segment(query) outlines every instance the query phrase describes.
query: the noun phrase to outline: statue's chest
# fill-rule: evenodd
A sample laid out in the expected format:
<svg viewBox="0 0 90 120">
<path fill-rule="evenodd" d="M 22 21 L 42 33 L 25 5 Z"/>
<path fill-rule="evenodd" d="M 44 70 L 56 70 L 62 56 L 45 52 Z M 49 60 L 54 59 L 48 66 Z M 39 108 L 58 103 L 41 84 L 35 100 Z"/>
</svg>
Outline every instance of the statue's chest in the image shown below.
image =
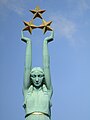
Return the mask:
<svg viewBox="0 0 90 120">
<path fill-rule="evenodd" d="M 37 91 L 33 91 L 32 93 L 28 93 L 26 101 L 26 104 L 31 107 L 43 107 L 48 105 L 50 100 L 48 93 L 49 92 Z"/>
</svg>

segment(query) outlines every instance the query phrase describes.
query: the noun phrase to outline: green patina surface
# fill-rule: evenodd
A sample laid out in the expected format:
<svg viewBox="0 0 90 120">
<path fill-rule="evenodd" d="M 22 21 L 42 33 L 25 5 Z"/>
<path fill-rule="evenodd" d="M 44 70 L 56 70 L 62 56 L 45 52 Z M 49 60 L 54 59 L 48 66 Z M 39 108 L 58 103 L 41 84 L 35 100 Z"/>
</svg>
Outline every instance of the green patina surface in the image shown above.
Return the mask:
<svg viewBox="0 0 90 120">
<path fill-rule="evenodd" d="M 39 67 L 32 68 L 32 41 L 28 38 L 23 36 L 23 31 L 22 31 L 21 35 L 21 40 L 26 43 L 26 48 L 25 65 L 24 75 L 23 88 L 24 102 L 23 106 L 25 110 L 26 118 L 26 120 L 50 120 L 51 118 L 51 99 L 53 91 L 51 82 L 50 69 L 50 64 L 48 48 L 48 43 L 52 41 L 53 41 L 54 35 L 54 31 L 51 31 L 51 35 L 50 36 L 45 38 L 43 42 L 43 68 Z"/>
</svg>

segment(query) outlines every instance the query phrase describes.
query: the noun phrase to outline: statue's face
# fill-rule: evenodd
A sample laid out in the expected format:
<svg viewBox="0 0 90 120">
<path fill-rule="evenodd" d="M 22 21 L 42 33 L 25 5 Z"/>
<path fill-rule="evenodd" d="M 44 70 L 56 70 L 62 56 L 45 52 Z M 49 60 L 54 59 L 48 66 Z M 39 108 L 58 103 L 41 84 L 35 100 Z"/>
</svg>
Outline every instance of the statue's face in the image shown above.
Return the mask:
<svg viewBox="0 0 90 120">
<path fill-rule="evenodd" d="M 44 77 L 43 73 L 40 71 L 36 70 L 32 72 L 30 76 L 30 77 L 32 81 L 34 86 L 36 87 L 40 87 L 42 84 Z"/>
</svg>

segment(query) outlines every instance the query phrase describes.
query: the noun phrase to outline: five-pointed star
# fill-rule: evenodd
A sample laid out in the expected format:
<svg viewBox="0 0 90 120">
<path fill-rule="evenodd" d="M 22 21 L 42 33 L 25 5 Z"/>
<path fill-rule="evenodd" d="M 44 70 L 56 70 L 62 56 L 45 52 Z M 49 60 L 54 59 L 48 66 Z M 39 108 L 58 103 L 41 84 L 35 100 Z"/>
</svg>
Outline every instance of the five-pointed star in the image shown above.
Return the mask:
<svg viewBox="0 0 90 120">
<path fill-rule="evenodd" d="M 43 19 L 42 23 L 39 27 L 38 25 L 38 28 L 43 29 L 44 35 L 46 32 L 47 31 L 52 31 L 54 30 L 50 27 L 50 23 L 51 25 L 52 21 L 47 22 Z"/>
<path fill-rule="evenodd" d="M 30 33 L 31 34 L 32 34 L 32 30 L 38 27 L 34 25 L 32 20 L 29 22 L 23 21 L 26 27 L 22 30 L 24 31 L 28 30 Z"/>
<path fill-rule="evenodd" d="M 35 6 L 37 7 L 33 10 L 30 10 L 30 13 L 31 11 L 34 15 L 33 19 L 36 19 L 34 18 L 38 17 L 42 19 L 42 13 L 46 11 L 47 10 L 41 10 L 39 6 Z"/>
</svg>

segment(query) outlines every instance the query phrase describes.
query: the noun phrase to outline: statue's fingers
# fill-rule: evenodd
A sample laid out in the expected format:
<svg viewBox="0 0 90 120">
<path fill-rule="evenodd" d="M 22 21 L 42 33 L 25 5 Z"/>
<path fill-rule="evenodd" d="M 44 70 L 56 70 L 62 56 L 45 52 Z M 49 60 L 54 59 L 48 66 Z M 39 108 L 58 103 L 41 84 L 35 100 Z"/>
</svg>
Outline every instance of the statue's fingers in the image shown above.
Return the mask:
<svg viewBox="0 0 90 120">
<path fill-rule="evenodd" d="M 25 37 L 21 38 L 22 41 L 26 43 L 27 42 L 26 39 L 23 38 Z"/>
<path fill-rule="evenodd" d="M 51 37 L 54 38 L 54 31 L 51 31 Z"/>
<path fill-rule="evenodd" d="M 23 31 L 21 31 L 21 36 L 23 39 L 24 34 L 23 36 Z"/>
</svg>

